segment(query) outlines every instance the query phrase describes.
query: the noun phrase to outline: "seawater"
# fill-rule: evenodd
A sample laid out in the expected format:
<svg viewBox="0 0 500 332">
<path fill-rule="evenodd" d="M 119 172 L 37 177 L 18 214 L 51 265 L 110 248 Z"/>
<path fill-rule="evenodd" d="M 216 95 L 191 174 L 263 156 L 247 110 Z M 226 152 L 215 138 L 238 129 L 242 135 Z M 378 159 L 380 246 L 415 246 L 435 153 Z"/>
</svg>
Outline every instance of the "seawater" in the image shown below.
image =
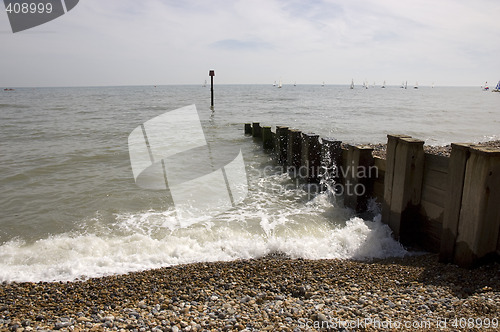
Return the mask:
<svg viewBox="0 0 500 332">
<path fill-rule="evenodd" d="M 210 111 L 210 89 L 199 86 L 166 86 L 55 88 L 22 88 L 0 94 L 0 281 L 35 281 L 74 280 L 193 262 L 255 258 L 274 253 L 284 254 L 294 258 L 346 258 L 363 259 L 404 255 L 408 252 L 391 238 L 390 231 L 377 214 L 377 202 L 372 203 L 375 218 L 361 219 L 326 192 L 310 196 L 275 165 L 271 155 L 263 152 L 259 143 L 243 135 L 243 123 L 253 121 L 271 125 L 285 125 L 351 143 L 385 143 L 387 133 L 403 133 L 425 140 L 427 144 L 440 145 L 452 142 L 474 142 L 500 139 L 500 94 L 482 92 L 479 88 L 423 87 L 417 90 L 394 87 L 350 90 L 347 86 L 285 86 L 280 89 L 265 85 L 225 85 L 215 87 L 215 112 Z M 196 104 L 207 141 L 212 150 L 212 167 L 216 168 L 234 158 L 235 151 L 242 151 L 248 178 L 248 196 L 242 203 L 215 217 L 196 216 L 187 224 L 179 223 L 171 202 L 163 191 L 141 189 L 134 183 L 127 145 L 128 136 L 133 129 L 150 119 L 169 111 L 192 104 Z"/>
</svg>

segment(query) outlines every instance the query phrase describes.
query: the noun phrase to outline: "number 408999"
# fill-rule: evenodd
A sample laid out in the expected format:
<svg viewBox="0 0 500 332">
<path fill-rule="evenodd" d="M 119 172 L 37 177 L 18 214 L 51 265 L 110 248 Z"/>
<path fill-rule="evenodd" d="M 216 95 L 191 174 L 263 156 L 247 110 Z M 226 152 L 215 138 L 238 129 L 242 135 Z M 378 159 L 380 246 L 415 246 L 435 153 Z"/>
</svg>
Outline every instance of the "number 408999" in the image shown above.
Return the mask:
<svg viewBox="0 0 500 332">
<path fill-rule="evenodd" d="M 49 3 L 19 3 L 9 3 L 6 8 L 6 12 L 10 14 L 14 13 L 15 14 L 36 14 L 34 13 L 42 14 L 46 13 L 48 14 L 52 13 L 53 9 L 52 3 L 48 2 Z"/>
</svg>

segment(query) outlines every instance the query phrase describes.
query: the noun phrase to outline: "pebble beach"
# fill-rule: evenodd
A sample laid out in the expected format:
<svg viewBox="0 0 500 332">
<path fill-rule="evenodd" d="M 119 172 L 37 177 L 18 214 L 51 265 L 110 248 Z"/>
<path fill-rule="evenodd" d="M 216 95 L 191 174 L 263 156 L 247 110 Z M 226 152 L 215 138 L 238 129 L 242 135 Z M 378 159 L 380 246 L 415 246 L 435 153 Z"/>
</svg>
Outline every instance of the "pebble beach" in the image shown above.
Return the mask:
<svg viewBox="0 0 500 332">
<path fill-rule="evenodd" d="M 451 153 L 451 145 L 438 146 L 428 145 L 424 145 L 424 152 L 430 154 L 442 156 L 449 157 Z M 386 157 L 387 144 L 378 143 L 380 144 L 366 144 L 373 148 L 373 155 L 380 158 L 385 159 Z M 479 146 L 496 148 L 500 148 L 500 140 L 493 140 L 495 141 L 480 142 L 475 145 Z M 344 149 L 346 146 L 344 144 Z"/>
<path fill-rule="evenodd" d="M 293 259 L 277 255 L 258 259 L 181 265 L 146 271 L 71 282 L 11 283 L 0 283 L 0 330 L 5 331 L 206 331 L 391 331 L 426 331 L 497 330 L 500 310 L 500 264 L 494 263 L 471 270 L 459 268 L 453 265 L 439 263 L 436 254 L 424 254 L 364 262 L 349 260 L 315 260 Z"/>
</svg>

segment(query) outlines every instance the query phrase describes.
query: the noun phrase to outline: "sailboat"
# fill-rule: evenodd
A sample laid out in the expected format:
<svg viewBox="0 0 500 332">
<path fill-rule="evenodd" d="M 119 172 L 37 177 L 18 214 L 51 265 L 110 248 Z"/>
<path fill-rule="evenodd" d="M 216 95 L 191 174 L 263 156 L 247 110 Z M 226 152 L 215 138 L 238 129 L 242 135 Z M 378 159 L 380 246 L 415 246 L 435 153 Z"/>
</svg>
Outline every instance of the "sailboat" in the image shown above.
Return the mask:
<svg viewBox="0 0 500 332">
<path fill-rule="evenodd" d="M 278 85 L 278 88 L 282 88 L 282 85 L 281 78 Z"/>
<path fill-rule="evenodd" d="M 500 81 L 499 81 L 496 86 L 495 89 L 492 90 L 492 92 L 500 92 Z"/>
<path fill-rule="evenodd" d="M 352 79 L 350 87 L 350 89 L 354 89 L 354 83 L 353 79 Z"/>
<path fill-rule="evenodd" d="M 203 86 L 204 87 L 206 87 L 207 83 L 207 81 L 205 79 Z"/>
<path fill-rule="evenodd" d="M 384 81 L 382 86 L 381 87 L 381 88 L 385 88 L 386 82 L 387 81 Z"/>
<path fill-rule="evenodd" d="M 296 80 L 294 83 L 294 86 L 296 86 Z"/>
<path fill-rule="evenodd" d="M 483 91 L 488 91 L 489 89 L 488 84 L 489 83 L 485 82 L 485 86 L 483 87 Z"/>
<path fill-rule="evenodd" d="M 274 88 L 276 85 L 276 81 L 274 81 L 273 86 Z"/>
<path fill-rule="evenodd" d="M 323 80 L 322 85 L 323 88 L 325 84 L 325 83 Z"/>
<path fill-rule="evenodd" d="M 407 89 L 407 82 L 406 80 L 404 88 Z"/>
<path fill-rule="evenodd" d="M 415 86 L 414 84 L 414 89 L 418 89 L 418 82 L 416 82 Z"/>
<path fill-rule="evenodd" d="M 405 88 L 404 82 L 402 82 L 401 86 L 399 87 L 403 89 L 404 88 Z"/>
</svg>

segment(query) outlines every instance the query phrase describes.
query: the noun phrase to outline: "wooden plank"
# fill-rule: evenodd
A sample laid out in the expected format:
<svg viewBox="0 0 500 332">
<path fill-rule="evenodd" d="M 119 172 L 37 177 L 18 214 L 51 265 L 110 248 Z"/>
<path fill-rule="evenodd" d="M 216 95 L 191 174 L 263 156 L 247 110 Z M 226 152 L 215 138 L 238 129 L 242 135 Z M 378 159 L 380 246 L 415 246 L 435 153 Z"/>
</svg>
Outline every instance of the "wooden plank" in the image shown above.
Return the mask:
<svg viewBox="0 0 500 332">
<path fill-rule="evenodd" d="M 377 198 L 380 203 L 383 199 L 384 193 L 384 183 L 380 181 L 375 181 L 373 184 L 373 196 Z"/>
<path fill-rule="evenodd" d="M 274 148 L 274 143 L 271 128 L 270 126 L 262 126 L 261 128 L 261 132 L 263 145 L 263 149 L 265 150 L 269 150 Z"/>
<path fill-rule="evenodd" d="M 459 221 L 466 166 L 470 154 L 469 152 L 470 144 L 451 143 L 452 149 L 449 163 L 448 184 L 448 189 L 446 197 L 445 209 L 443 221 L 443 227 L 441 245 L 439 259 L 442 262 L 452 262 L 454 258 L 454 253 Z"/>
<path fill-rule="evenodd" d="M 424 174 L 423 181 L 424 185 L 426 185 L 431 186 L 444 191 L 448 191 L 448 173 L 445 173 L 431 169 L 424 169 Z"/>
<path fill-rule="evenodd" d="M 440 248 L 442 226 L 441 223 L 422 217 L 419 221 L 419 230 L 417 233 L 417 242 L 424 250 L 432 252 L 439 252 Z"/>
<path fill-rule="evenodd" d="M 432 186 L 427 185 L 423 185 L 422 188 L 422 199 L 439 206 L 443 208 L 444 208 L 446 199 L 446 192 L 443 190 L 441 190 Z"/>
<path fill-rule="evenodd" d="M 287 164 L 287 169 L 291 176 L 294 177 L 298 176 L 299 170 L 301 163 L 302 157 L 301 159 L 302 145 L 302 134 L 300 130 L 296 130 L 292 129 L 293 130 L 288 130 L 287 161 L 286 166 Z"/>
<path fill-rule="evenodd" d="M 448 173 L 448 170 L 450 159 L 449 157 L 442 156 L 426 153 L 425 156 L 425 160 L 424 167 L 438 171 L 446 173 Z"/>
<path fill-rule="evenodd" d="M 387 135 L 388 140 L 387 147 L 386 160 L 386 164 L 384 182 L 384 198 L 382 204 L 382 221 L 390 226 L 396 238 L 400 237 L 399 236 L 399 224 L 395 225 L 391 225 L 391 211 L 393 188 L 394 171 L 396 156 L 396 151 L 398 143 L 400 139 L 406 137 L 411 137 L 406 135 Z"/>
<path fill-rule="evenodd" d="M 379 170 L 379 172 L 385 172 L 386 170 L 386 160 L 379 157 L 374 157 L 374 164 Z"/>
<path fill-rule="evenodd" d="M 470 147 L 470 156 L 467 162 L 463 193 L 455 252 L 454 262 L 459 265 L 465 267 L 474 266 L 478 261 L 486 256 L 496 252 L 500 226 L 500 210 L 497 203 L 500 202 L 500 149 L 481 147 Z"/>
<path fill-rule="evenodd" d="M 262 136 L 260 123 L 256 122 L 252 123 L 252 136 L 256 138 L 261 138 Z"/>
<path fill-rule="evenodd" d="M 499 231 L 499 236 L 497 242 L 497 254 L 499 254 L 500 256 L 500 228 Z"/>
<path fill-rule="evenodd" d="M 396 148 L 392 189 L 392 197 L 390 207 L 389 225 L 396 237 L 400 238 L 402 242 L 413 242 L 414 230 L 417 217 L 416 213 L 420 204 L 421 198 L 424 160 L 423 141 L 411 138 L 400 138 Z"/>
<path fill-rule="evenodd" d="M 365 212 L 367 208 L 369 198 L 372 196 L 373 188 L 373 179 L 370 178 L 369 170 L 373 165 L 374 162 L 372 152 L 373 152 L 373 148 L 369 146 L 349 146 L 347 168 L 349 171 L 346 177 L 344 195 L 344 205 L 355 210 L 357 212 Z M 357 188 L 363 188 L 364 194 L 360 195 Z"/>
<path fill-rule="evenodd" d="M 313 134 L 303 134 L 302 137 L 301 162 L 301 166 L 306 169 L 306 174 L 300 175 L 305 177 L 308 182 L 319 182 L 319 173 L 321 158 L 321 146 L 319 140 L 319 135 Z"/>
<path fill-rule="evenodd" d="M 422 199 L 419 212 L 423 216 L 429 219 L 437 222 L 441 224 L 442 224 L 444 215 L 444 208 L 441 206 L 435 204 L 424 199 Z"/>
<path fill-rule="evenodd" d="M 276 136 L 275 145 L 277 160 L 278 164 L 282 165 L 286 165 L 288 152 L 287 154 L 288 148 L 288 131 L 289 131 L 288 127 L 284 126 L 277 126 L 276 129 Z"/>
</svg>

